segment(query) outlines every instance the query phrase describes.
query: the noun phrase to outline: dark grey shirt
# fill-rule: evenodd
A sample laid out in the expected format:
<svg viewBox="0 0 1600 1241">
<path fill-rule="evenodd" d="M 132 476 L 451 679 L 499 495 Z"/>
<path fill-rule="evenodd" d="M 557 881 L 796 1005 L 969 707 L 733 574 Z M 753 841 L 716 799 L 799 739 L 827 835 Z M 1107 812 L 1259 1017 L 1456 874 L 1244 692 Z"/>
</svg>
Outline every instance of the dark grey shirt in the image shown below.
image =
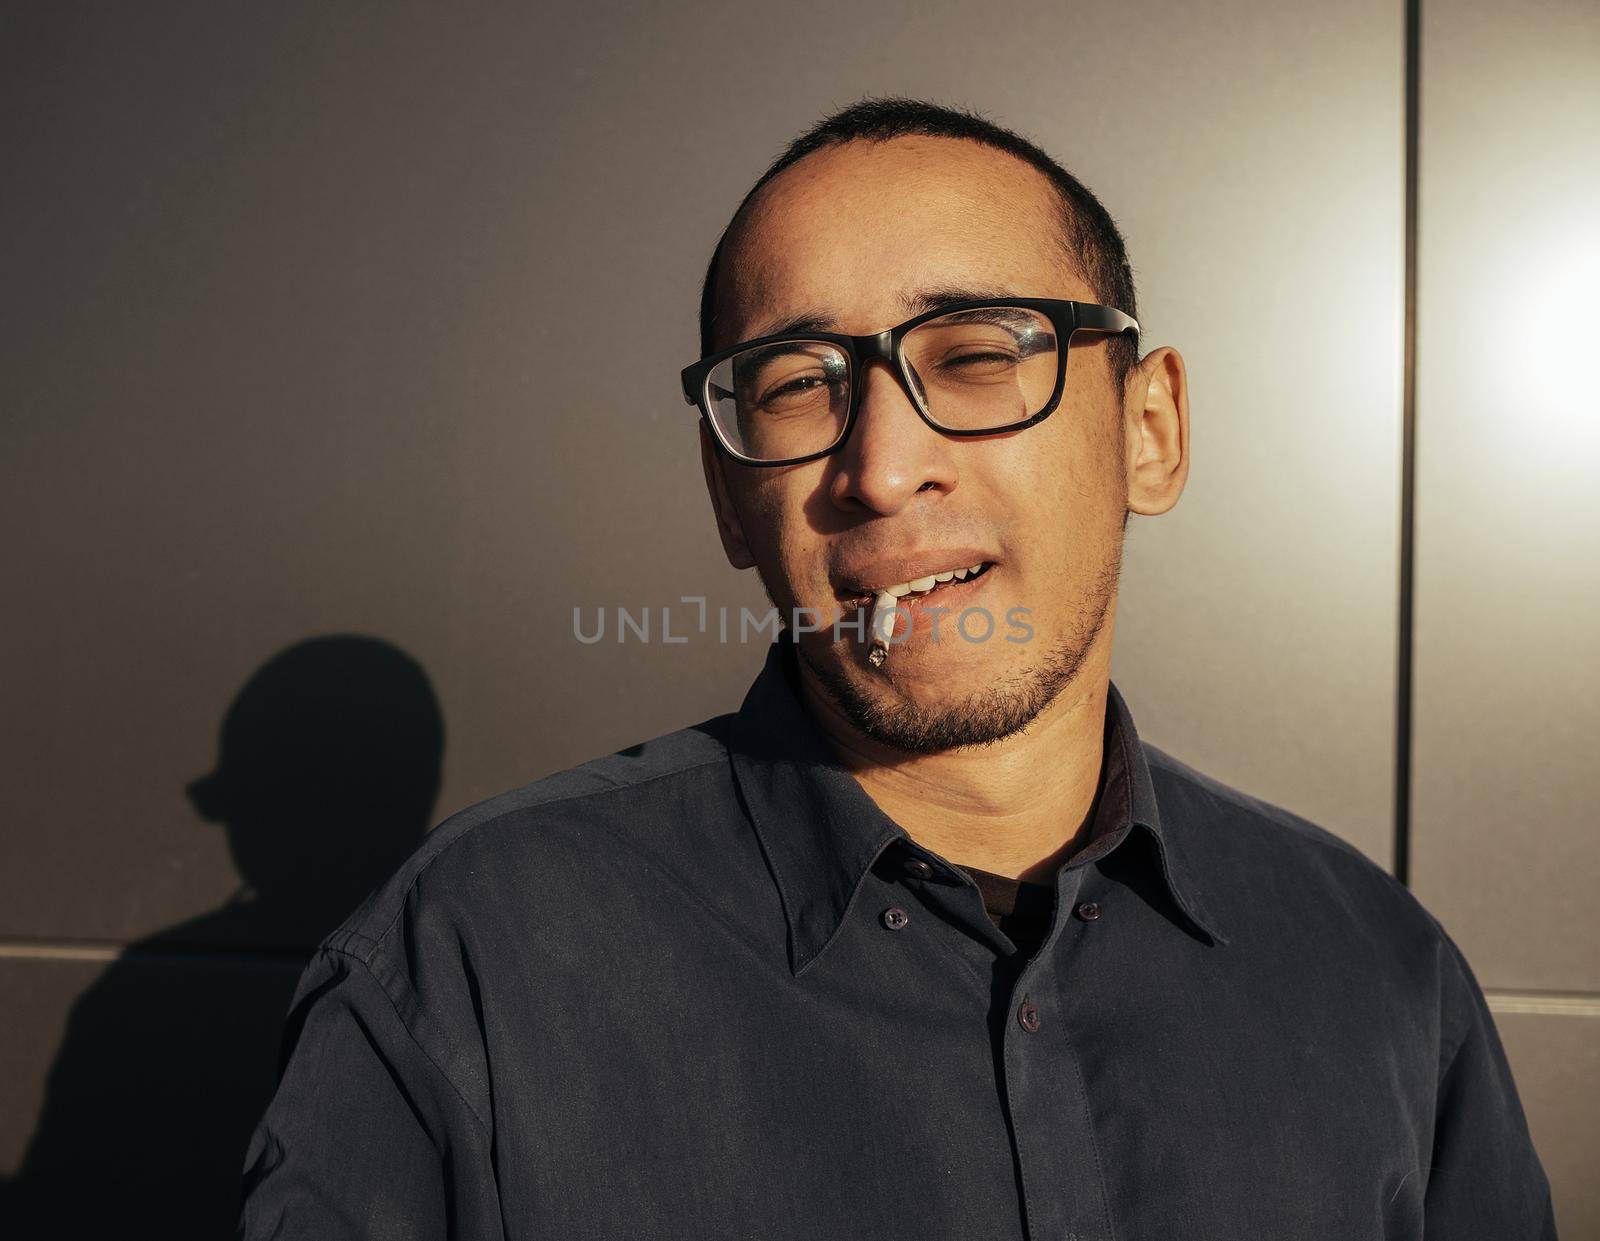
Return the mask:
<svg viewBox="0 0 1600 1241">
<path fill-rule="evenodd" d="M 435 830 L 408 863 L 325 941 L 302 978 L 286 1031 L 283 1079 L 247 1151 L 242 1235 L 250 1238 L 827 1239 L 1031 1238 L 1035 1241 L 1360 1241 L 1365 1238 L 1506 1241 L 1555 1237 L 1549 1194 L 1489 1012 L 1458 949 L 1406 889 L 1348 845 L 1301 818 L 1226 787 L 1139 740 L 1118 689 L 1109 690 L 1103 781 L 1087 845 L 1059 869 L 1049 926 L 1035 954 L 1021 954 L 990 917 L 973 876 L 910 839 L 833 760 L 793 689 L 793 652 L 780 639 L 741 709 L 468 808 Z"/>
</svg>

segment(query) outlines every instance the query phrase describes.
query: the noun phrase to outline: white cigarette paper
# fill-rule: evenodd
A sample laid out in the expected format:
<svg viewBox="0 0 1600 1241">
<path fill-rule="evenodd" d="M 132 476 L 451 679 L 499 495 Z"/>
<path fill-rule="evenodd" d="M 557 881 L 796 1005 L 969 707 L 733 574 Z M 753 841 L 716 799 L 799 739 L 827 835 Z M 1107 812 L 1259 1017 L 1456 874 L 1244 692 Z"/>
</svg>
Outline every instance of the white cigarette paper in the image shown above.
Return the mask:
<svg viewBox="0 0 1600 1241">
<path fill-rule="evenodd" d="M 881 666 L 887 657 L 888 649 L 894 630 L 896 597 L 886 592 L 876 595 L 870 624 L 872 643 L 867 660 L 875 667 Z"/>
</svg>

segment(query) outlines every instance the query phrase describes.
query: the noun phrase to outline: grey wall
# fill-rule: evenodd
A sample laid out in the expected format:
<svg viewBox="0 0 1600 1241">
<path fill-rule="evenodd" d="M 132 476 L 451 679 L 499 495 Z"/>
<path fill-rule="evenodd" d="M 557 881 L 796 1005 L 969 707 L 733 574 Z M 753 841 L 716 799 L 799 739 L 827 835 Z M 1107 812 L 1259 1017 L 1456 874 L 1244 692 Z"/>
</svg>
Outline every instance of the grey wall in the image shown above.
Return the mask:
<svg viewBox="0 0 1600 1241">
<path fill-rule="evenodd" d="M 1424 5 L 1417 399 L 1417 636 L 1413 888 L 1459 942 L 1490 996 L 1559 1199 L 1566 1235 L 1600 1236 L 1600 917 L 1593 897 L 1600 885 L 1600 506 L 1595 487 L 1600 431 L 1586 377 L 1600 332 L 1600 215 L 1600 7 L 1588 0 L 1563 0 L 1512 9 L 1481 0 Z"/>
<path fill-rule="evenodd" d="M 305 944 L 426 825 L 475 799 L 738 704 L 762 643 L 578 643 L 571 609 L 718 606 L 765 606 L 758 584 L 723 564 L 704 502 L 693 424 L 675 375 L 695 354 L 694 300 L 709 247 L 747 183 L 798 128 L 863 93 L 909 93 L 975 106 L 1039 139 L 1101 194 L 1129 236 L 1149 342 L 1181 347 L 1193 382 L 1193 474 L 1176 512 L 1131 524 L 1114 671 L 1148 738 L 1222 779 L 1323 822 L 1387 865 L 1394 845 L 1403 283 L 1403 14 L 1399 3 L 913 4 L 757 3 L 674 6 L 35 5 L 0 17 L 0 98 L 9 191 L 0 200 L 0 512 L 6 524 L 0 859 L 0 1171 L 138 1148 L 122 1172 L 155 1194 L 180 1167 L 196 1233 L 228 1217 L 232 1184 L 209 1197 L 192 1186 L 231 1176 L 272 1079 L 276 1026 Z M 1535 395 L 1522 379 L 1552 373 L 1550 347 L 1519 339 L 1500 299 L 1517 294 L 1530 315 L 1580 233 L 1596 165 L 1570 166 L 1595 106 L 1595 14 L 1578 2 L 1513 21 L 1476 0 L 1430 0 L 1425 28 L 1419 437 L 1416 882 L 1491 988 L 1569 1235 L 1600 1234 L 1600 1204 L 1581 1176 L 1600 1094 L 1600 974 L 1592 908 L 1594 775 L 1581 743 L 1600 681 L 1592 616 L 1596 512 L 1584 485 L 1595 445 L 1580 382 Z M 332 697 L 370 780 L 352 792 L 289 744 Z M 433 711 L 443 718 L 443 782 L 383 780 L 439 761 Z M 190 793 L 214 766 L 227 717 L 225 779 Z M 1511 210 L 1543 229 L 1531 241 L 1504 228 Z M 347 839 L 348 867 L 307 866 Z"/>
</svg>

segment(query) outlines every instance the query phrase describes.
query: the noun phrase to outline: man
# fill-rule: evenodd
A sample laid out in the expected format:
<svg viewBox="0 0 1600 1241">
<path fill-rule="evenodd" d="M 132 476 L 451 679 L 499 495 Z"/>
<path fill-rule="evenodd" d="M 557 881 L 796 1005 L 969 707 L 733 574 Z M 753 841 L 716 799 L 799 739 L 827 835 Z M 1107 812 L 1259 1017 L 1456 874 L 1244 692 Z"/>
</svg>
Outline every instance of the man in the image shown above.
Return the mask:
<svg viewBox="0 0 1600 1241">
<path fill-rule="evenodd" d="M 1481 991 L 1453 943 L 1401 885 L 1332 835 L 1144 746 L 1108 673 L 1126 515 L 1169 511 L 1188 475 L 1185 368 L 1171 348 L 1136 355 L 1130 273 L 1117 230 L 1096 200 L 1038 149 L 978 118 L 911 101 L 879 99 L 843 111 L 797 141 L 744 201 L 718 247 L 703 291 L 701 361 L 684 371 L 685 395 L 699 407 L 705 472 L 722 542 L 734 565 L 755 568 L 787 625 L 740 710 L 491 800 L 454 817 L 325 944 L 299 986 L 280 1089 L 250 1144 L 242 1229 L 247 1237 L 869 1238 L 1514 1239 L 1554 1237 L 1548 1189 Z"/>
</svg>

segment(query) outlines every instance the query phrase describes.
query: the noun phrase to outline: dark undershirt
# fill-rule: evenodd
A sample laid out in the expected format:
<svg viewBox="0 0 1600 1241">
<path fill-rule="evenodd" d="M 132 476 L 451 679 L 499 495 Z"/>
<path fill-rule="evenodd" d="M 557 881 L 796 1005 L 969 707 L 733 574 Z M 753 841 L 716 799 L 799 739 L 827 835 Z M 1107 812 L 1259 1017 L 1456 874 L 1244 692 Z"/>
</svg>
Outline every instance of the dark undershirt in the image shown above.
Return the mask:
<svg viewBox="0 0 1600 1241">
<path fill-rule="evenodd" d="M 1049 932 L 1054 910 L 1054 884 L 1026 882 L 963 864 L 961 868 L 971 875 L 982 892 L 985 908 L 991 920 L 1017 946 L 1022 961 L 1030 959 Z M 1101 761 L 1095 794 L 1086 821 L 1092 824 L 1098 822 L 1100 803 L 1104 793 L 1109 763 Z M 1103 748 L 1111 737 L 1112 715 L 1107 711 L 1102 740 Z M 1075 853 L 1088 846 L 1104 829 L 1102 824 Z"/>
<path fill-rule="evenodd" d="M 1029 958 L 1036 952 L 1050 928 L 1055 895 L 1053 885 L 1022 881 L 963 864 L 962 869 L 972 876 L 982 892 L 986 911 L 993 922 L 1016 946 L 1024 959 Z"/>
</svg>

